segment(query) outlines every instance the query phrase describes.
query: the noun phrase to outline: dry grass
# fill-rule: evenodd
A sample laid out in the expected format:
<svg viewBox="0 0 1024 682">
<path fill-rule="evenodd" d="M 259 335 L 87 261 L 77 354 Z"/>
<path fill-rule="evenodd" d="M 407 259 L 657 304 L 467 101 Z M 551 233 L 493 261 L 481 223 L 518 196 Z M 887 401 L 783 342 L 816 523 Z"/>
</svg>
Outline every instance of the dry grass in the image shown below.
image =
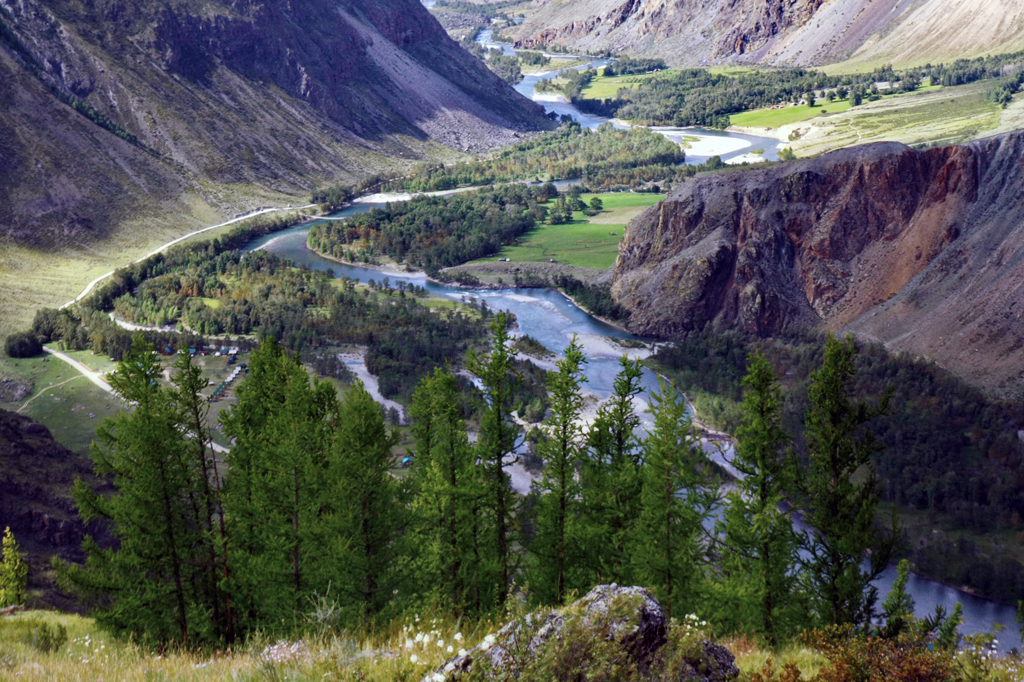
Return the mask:
<svg viewBox="0 0 1024 682">
<path fill-rule="evenodd" d="M 791 145 L 798 156 L 811 156 L 844 147 L 882 141 L 894 141 L 912 145 L 947 145 L 972 140 L 997 128 L 1003 110 L 987 96 L 992 86 L 989 81 L 969 85 L 936 90 L 919 94 L 889 98 L 867 103 L 838 114 L 780 128 L 780 134 L 788 134 L 792 129 L 800 132 L 800 138 Z"/>
<path fill-rule="evenodd" d="M 115 679 L 126 682 L 160 680 L 271 680 L 419 680 L 461 650 L 473 646 L 498 627 L 493 621 L 462 622 L 452 619 L 439 620 L 414 615 L 395 621 L 382 630 L 371 634 L 337 633 L 325 629 L 297 639 L 278 640 L 258 636 L 234 651 L 158 651 L 154 648 L 113 638 L 100 630 L 92 619 L 66 614 L 32 611 L 0 619 L 0 678 L 42 682 L 52 680 L 80 682 Z M 41 653 L 24 640 L 40 622 L 65 625 L 69 641 L 58 652 Z"/>
</svg>

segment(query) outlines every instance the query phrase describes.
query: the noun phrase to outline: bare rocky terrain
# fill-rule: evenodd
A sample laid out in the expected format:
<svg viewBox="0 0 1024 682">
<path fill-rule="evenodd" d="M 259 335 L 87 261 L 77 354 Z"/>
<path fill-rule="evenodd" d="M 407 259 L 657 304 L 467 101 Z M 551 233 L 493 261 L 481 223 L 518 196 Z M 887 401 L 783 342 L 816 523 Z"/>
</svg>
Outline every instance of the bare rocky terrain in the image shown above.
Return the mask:
<svg viewBox="0 0 1024 682">
<path fill-rule="evenodd" d="M 537 0 L 515 32 L 518 45 L 536 47 L 558 44 L 577 50 L 617 52 L 663 58 L 672 65 L 744 62 L 778 65 L 815 66 L 845 61 L 871 67 L 891 62 L 900 65 L 918 65 L 1024 49 L 1024 8 L 1012 0 L 979 3 L 963 0 L 718 0 Z"/>
<path fill-rule="evenodd" d="M 769 336 L 803 326 L 846 332 L 883 343 L 893 352 L 907 351 L 933 360 L 996 397 L 1019 399 L 1024 392 L 1024 193 L 1024 133 L 1016 132 L 955 146 L 919 151 L 897 143 L 867 145 L 764 169 L 701 176 L 685 181 L 663 201 L 632 221 L 626 229 L 612 277 L 612 294 L 631 311 L 629 329 L 641 335 L 670 336 L 709 325 Z"/>
</svg>

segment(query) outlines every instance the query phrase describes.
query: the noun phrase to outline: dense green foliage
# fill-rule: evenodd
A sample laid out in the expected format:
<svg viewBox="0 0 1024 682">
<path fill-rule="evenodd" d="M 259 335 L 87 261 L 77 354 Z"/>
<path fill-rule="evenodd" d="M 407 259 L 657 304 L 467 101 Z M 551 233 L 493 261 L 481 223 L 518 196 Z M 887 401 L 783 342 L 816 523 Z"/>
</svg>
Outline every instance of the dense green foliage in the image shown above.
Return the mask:
<svg viewBox="0 0 1024 682">
<path fill-rule="evenodd" d="M 156 383 L 161 370 L 150 347 L 139 337 L 109 381 L 119 397 L 134 404 L 135 410 L 122 412 L 99 427 L 92 452 L 96 474 L 113 478 L 118 493 L 109 497 L 99 495 L 79 480 L 73 494 L 84 521 L 106 520 L 119 541 L 117 548 L 100 548 L 88 536 L 83 546 L 88 558 L 85 567 L 54 560 L 63 584 L 76 587 L 92 599 L 98 621 L 113 631 L 160 642 L 177 641 L 183 644 L 213 640 L 231 641 L 233 632 L 227 597 L 222 583 L 225 545 L 213 531 L 214 515 L 219 513 L 218 492 L 210 485 L 216 464 L 204 425 L 198 432 L 192 429 L 188 404 L 198 400 L 189 381 L 195 377 L 187 353 L 179 363 L 174 388 L 162 388 Z"/>
<path fill-rule="evenodd" d="M 961 85 L 982 80 L 993 79 L 1003 77 L 1007 72 L 1007 67 L 1019 67 L 1024 59 L 1024 53 L 1018 52 L 992 55 L 970 59 L 959 59 L 950 64 L 928 65 L 920 68 L 919 72 L 923 75 L 931 78 L 932 84 L 947 86 Z"/>
<path fill-rule="evenodd" d="M 205 347 L 204 335 L 225 335 L 244 346 L 254 337 L 269 335 L 279 339 L 289 349 L 315 354 L 318 349 L 346 344 L 367 345 L 366 363 L 369 370 L 380 377 L 379 390 L 385 395 L 410 397 L 418 379 L 447 359 L 460 357 L 474 339 L 483 338 L 488 311 L 481 309 L 480 316 L 455 312 L 446 315 L 434 312 L 420 301 L 423 289 L 390 285 L 386 278 L 366 289 L 349 280 L 338 281 L 325 272 L 294 268 L 274 254 L 261 250 L 250 252 L 227 251 L 217 254 L 213 249 L 191 250 L 156 260 L 142 269 L 115 276 L 118 282 L 89 302 L 89 306 L 108 301 L 118 317 L 137 324 L 180 325 L 189 333 L 146 331 L 146 337 L 160 348 Z M 80 318 L 68 310 L 38 312 L 34 332 L 48 341 L 60 341 L 71 349 L 90 348 L 120 358 L 131 343 L 132 333 L 115 325 L 106 313 L 85 306 Z"/>
<path fill-rule="evenodd" d="M 12 358 L 23 358 L 34 357 L 42 352 L 42 344 L 38 336 L 31 330 L 12 333 L 6 338 L 5 345 L 6 354 Z"/>
<path fill-rule="evenodd" d="M 489 50 L 486 58 L 486 62 L 489 68 L 503 80 L 510 85 L 514 85 L 520 82 L 523 78 L 522 72 L 519 59 L 515 56 L 506 56 L 502 54 L 500 50 Z"/>
<path fill-rule="evenodd" d="M 730 114 L 800 99 L 808 91 L 836 87 L 844 83 L 844 77 L 803 69 L 762 70 L 734 75 L 716 74 L 704 69 L 679 69 L 665 72 L 644 80 L 632 88 L 623 88 L 614 99 L 594 100 L 582 98 L 582 91 L 596 75 L 596 71 L 586 71 L 570 77 L 561 90 L 584 112 L 623 118 L 645 125 L 701 126 L 719 128 L 728 127 Z"/>
<path fill-rule="evenodd" d="M 585 537 L 589 564 L 596 580 L 625 584 L 632 582 L 632 568 L 633 531 L 640 516 L 641 469 L 643 462 L 638 431 L 640 420 L 634 409 L 634 399 L 641 394 L 642 365 L 623 356 L 620 360 L 621 369 L 614 383 L 614 392 L 609 401 L 602 405 L 588 434 L 590 456 L 582 459 L 580 473 L 583 501 L 590 520 Z"/>
<path fill-rule="evenodd" d="M 615 321 L 624 321 L 628 319 L 628 311 L 615 301 L 608 286 L 601 286 L 589 285 L 577 279 L 571 275 L 557 275 L 552 283 L 571 297 L 575 302 L 593 315 Z"/>
<path fill-rule="evenodd" d="M 574 341 L 548 378 L 550 409 L 539 439 L 543 476 L 525 502 L 514 492 L 506 467 L 515 461 L 521 434 L 511 411 L 520 378 L 503 313 L 492 320 L 490 347 L 469 356 L 465 367 L 480 380 L 484 401 L 473 406 L 449 368 L 437 369 L 418 385 L 411 410 L 415 461 L 407 479 L 394 476 L 396 436 L 360 382 L 339 399 L 331 385 L 311 378 L 296 358 L 269 337 L 251 357 L 250 373 L 238 391 L 238 402 L 220 418 L 233 444 L 220 475 L 205 425 L 200 373 L 183 354 L 169 388 L 160 386 L 154 350 L 138 339 L 110 381 L 135 408 L 102 425 L 93 454 L 97 472 L 115 476 L 116 494 L 104 498 L 79 485 L 75 496 L 85 517 L 108 519 L 119 543 L 107 550 L 86 541 L 89 560 L 83 568 L 58 563 L 63 581 L 89 596 L 104 626 L 148 641 L 183 644 L 222 643 L 257 632 L 287 632 L 313 625 L 374 627 L 406 609 L 430 604 L 463 616 L 495 612 L 514 583 L 523 579 L 533 601 L 549 604 L 612 578 L 648 586 L 671 613 L 707 613 L 725 629 L 777 641 L 807 624 L 866 619 L 852 588 L 843 595 L 854 605 L 848 614 L 824 608 L 815 619 L 801 604 L 828 585 L 828 578 L 793 561 L 794 534 L 778 504 L 795 490 L 806 490 L 810 516 L 833 504 L 816 494 L 817 454 L 826 441 L 861 458 L 833 475 L 859 504 L 874 489 L 857 478 L 870 442 L 849 438 L 849 428 L 868 414 L 845 394 L 854 357 L 850 346 L 831 341 L 812 386 L 808 441 L 812 446 L 811 469 L 806 478 L 781 455 L 780 397 L 769 363 L 755 355 L 735 464 L 750 478 L 724 503 L 723 530 L 706 523 L 724 502 L 681 395 L 663 383 L 651 402 L 652 426 L 644 439 L 637 435 L 640 366 L 624 358 L 612 398 L 600 410 L 592 428 L 581 422 L 584 355 Z M 861 546 L 864 529 L 829 526 L 825 517 L 820 530 L 805 536 L 811 558 L 828 552 L 831 543 Z M 894 634 L 910 620 L 899 588 L 883 607 Z M 467 431 L 469 417 L 478 425 L 475 444 Z M 753 580 L 738 581 L 745 561 Z M 759 617 L 741 615 L 750 606 Z"/>
<path fill-rule="evenodd" d="M 707 476 L 702 473 L 705 456 L 699 446 L 696 432 L 686 412 L 685 400 L 671 387 L 659 380 L 660 390 L 650 397 L 654 425 L 643 446 L 643 466 L 641 470 L 640 512 L 633 538 L 634 546 L 632 560 L 635 576 L 642 584 L 650 585 L 669 616 L 695 612 L 698 606 L 700 578 L 704 561 L 699 535 L 716 502 L 716 489 L 708 486 Z"/>
<path fill-rule="evenodd" d="M 728 506 L 720 523 L 722 578 L 722 599 L 717 612 L 727 614 L 726 627 L 739 628 L 741 623 L 756 624 L 756 630 L 771 647 L 795 633 L 796 627 L 805 623 L 805 606 L 797 588 L 798 540 L 790 515 L 783 510 L 783 504 L 799 475 L 795 460 L 786 456 L 784 449 L 790 440 L 781 425 L 782 411 L 781 391 L 769 362 L 756 351 L 748 360 L 749 371 L 743 382 L 746 392 L 741 408 L 743 423 L 736 433 L 738 445 L 731 464 L 743 476 L 728 496 Z"/>
<path fill-rule="evenodd" d="M 509 185 L 486 190 L 441 197 L 415 197 L 412 201 L 392 203 L 354 216 L 342 222 L 327 222 L 311 227 L 307 241 L 312 249 L 333 258 L 357 260 L 359 252 L 368 249 L 417 266 L 436 276 L 440 269 L 495 253 L 503 246 L 533 228 L 546 214 L 546 210 L 537 200 L 547 196 L 542 188 L 519 185 Z"/>
<path fill-rule="evenodd" d="M 609 77 L 618 75 L 643 74 L 665 69 L 668 67 L 662 59 L 652 59 L 625 57 L 620 57 L 603 68 L 603 75 Z"/>
<path fill-rule="evenodd" d="M 1024 531 L 1024 475 L 1019 466 L 1024 449 L 1016 434 L 1024 425 L 1024 411 L 1020 406 L 991 400 L 938 366 L 905 354 L 894 356 L 878 345 L 860 345 L 851 390 L 870 400 L 879 400 L 890 383 L 895 391 L 889 403 L 889 415 L 869 426 L 883 449 L 873 457 L 881 487 L 882 501 L 926 515 L 928 530 L 921 535 L 906 535 L 915 529 L 904 528 L 906 553 L 921 573 L 950 583 L 968 585 L 985 595 L 1013 604 L 1024 591 L 1024 567 L 1008 545 L 986 545 L 968 537 L 1002 530 Z M 742 378 L 747 371 L 746 358 L 751 350 L 760 349 L 784 379 L 783 427 L 794 436 L 794 446 L 802 461 L 807 461 L 803 416 L 808 407 L 805 397 L 812 370 L 822 362 L 822 339 L 815 335 L 778 340 L 757 339 L 733 332 L 692 333 L 674 345 L 662 348 L 654 359 L 657 367 L 687 389 L 701 416 L 732 432 L 741 424 Z M 958 534 L 931 534 L 936 524 Z"/>
<path fill-rule="evenodd" d="M 561 360 L 557 360 L 557 371 L 548 373 L 549 415 L 544 424 L 547 437 L 540 444 L 539 453 L 544 462 L 540 482 L 534 486 L 539 500 L 535 510 L 536 530 L 530 546 L 533 562 L 528 571 L 528 578 L 538 598 L 547 603 L 561 603 L 569 590 L 584 590 L 590 586 L 592 578 L 582 570 L 586 564 L 583 560 L 585 541 L 583 533 L 584 521 L 581 490 L 576 474 L 586 450 L 586 436 L 580 418 L 584 402 L 580 389 L 583 378 L 583 365 L 586 361 L 575 335 Z"/>
<path fill-rule="evenodd" d="M 521 180 L 586 179 L 587 184 L 598 187 L 614 184 L 628 184 L 634 172 L 649 167 L 664 167 L 684 162 L 685 156 L 680 147 L 663 136 L 643 129 L 618 130 L 606 124 L 595 130 L 582 128 L 578 123 L 570 122 L 562 125 L 558 130 L 534 136 L 487 159 L 444 166 L 425 164 L 414 169 L 406 176 L 396 178 L 387 183 L 387 189 L 410 191 L 440 191 L 467 185 L 480 185 Z"/>
</svg>

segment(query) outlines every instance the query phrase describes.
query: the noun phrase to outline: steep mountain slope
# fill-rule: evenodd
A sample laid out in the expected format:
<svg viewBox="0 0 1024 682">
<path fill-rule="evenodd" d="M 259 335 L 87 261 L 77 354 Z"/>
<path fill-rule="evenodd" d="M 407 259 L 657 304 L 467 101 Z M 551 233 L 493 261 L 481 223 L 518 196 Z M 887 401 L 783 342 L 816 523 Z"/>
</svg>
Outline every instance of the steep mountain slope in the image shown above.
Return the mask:
<svg viewBox="0 0 1024 682">
<path fill-rule="evenodd" d="M 755 62 L 778 65 L 821 65 L 846 60 L 867 67 L 889 62 L 900 64 L 924 64 L 1024 48 L 1024 9 L 1015 0 L 996 0 L 981 4 L 966 0 L 586 0 L 536 0 L 537 7 L 514 33 L 521 45 L 532 47 L 556 43 L 580 50 L 617 52 L 663 58 L 675 66 L 727 62 Z"/>
<path fill-rule="evenodd" d="M 83 524 L 78 516 L 71 493 L 73 483 L 78 477 L 99 490 L 103 484 L 92 475 L 92 464 L 88 459 L 68 450 L 55 441 L 46 427 L 22 415 L 0 409 L 0 529 L 10 527 L 16 539 L 28 556 L 30 567 L 30 590 L 43 589 L 42 603 L 73 610 L 75 604 L 55 590 L 52 573 L 48 571 L 50 558 L 55 554 L 69 560 L 84 561 L 81 543 L 87 532 L 101 543 L 110 541 L 106 531 L 98 524 Z"/>
<path fill-rule="evenodd" d="M 213 204 L 218 199 L 205 183 L 224 185 L 253 184 L 272 192 L 298 194 L 327 179 L 356 179 L 385 164 L 389 158 L 423 156 L 432 140 L 461 151 L 491 147 L 514 139 L 516 130 L 540 126 L 537 107 L 518 95 L 453 42 L 417 0 L 320 0 L 304 2 L 143 2 L 51 0 L 0 0 L 2 58 L 4 152 L 23 172 L 6 168 L 0 189 L 11 197 L 4 204 L 0 234 L 51 244 L 55 234 L 73 233 L 81 227 L 105 228 L 112 217 L 93 205 L 103 200 L 90 181 L 134 195 L 155 193 L 155 202 L 175 197 L 189 186 Z M 75 113 L 66 105 L 74 99 L 99 126 L 71 120 Z M 113 130 L 134 144 L 123 144 L 108 131 Z"/>
<path fill-rule="evenodd" d="M 636 333 L 667 336 L 712 324 L 769 336 L 802 325 L 849 331 L 884 343 L 891 349 L 929 357 L 994 394 L 1018 398 L 1024 388 L 1024 250 L 1024 133 L 1014 133 L 952 147 L 920 151 L 894 143 L 872 144 L 767 169 L 693 178 L 685 182 L 660 204 L 646 211 L 627 227 L 613 275 L 613 295 L 631 311 L 629 328 Z"/>
</svg>

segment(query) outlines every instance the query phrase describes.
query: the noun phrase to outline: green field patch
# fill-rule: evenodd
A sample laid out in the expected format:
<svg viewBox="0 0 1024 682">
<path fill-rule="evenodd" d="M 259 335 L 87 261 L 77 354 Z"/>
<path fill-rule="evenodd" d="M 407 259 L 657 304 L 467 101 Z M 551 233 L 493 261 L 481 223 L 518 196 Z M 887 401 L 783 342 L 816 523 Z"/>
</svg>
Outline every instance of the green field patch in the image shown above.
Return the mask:
<svg viewBox="0 0 1024 682">
<path fill-rule="evenodd" d="M 840 113 L 851 108 L 849 100 L 829 102 L 823 102 L 813 107 L 803 106 L 790 106 L 780 109 L 760 109 L 744 112 L 730 116 L 730 124 L 736 126 L 766 128 L 776 128 L 785 125 L 805 121 L 826 113 L 831 114 Z"/>
<path fill-rule="evenodd" d="M 219 309 L 222 305 L 219 299 L 204 297 L 200 297 L 199 301 L 200 300 L 208 307 L 212 309 Z"/>
<path fill-rule="evenodd" d="M 618 245 L 627 222 L 644 208 L 660 201 L 665 195 L 631 193 L 626 192 L 594 195 L 584 195 L 580 198 L 588 205 L 593 196 L 598 196 L 604 204 L 604 210 L 591 218 L 580 212 L 574 212 L 572 223 L 557 225 L 542 224 L 522 237 L 519 244 L 504 247 L 497 256 L 481 259 L 475 262 L 490 261 L 506 258 L 513 262 L 548 262 L 552 259 L 561 264 L 583 267 L 607 268 L 614 264 L 618 254 Z"/>
<path fill-rule="evenodd" d="M 634 89 L 639 83 L 668 72 L 664 71 L 658 74 L 653 73 L 643 74 L 627 74 L 608 77 L 602 76 L 594 77 L 586 88 L 582 92 L 582 97 L 589 99 L 602 99 L 615 98 L 619 90 L 623 88 Z"/>
</svg>

